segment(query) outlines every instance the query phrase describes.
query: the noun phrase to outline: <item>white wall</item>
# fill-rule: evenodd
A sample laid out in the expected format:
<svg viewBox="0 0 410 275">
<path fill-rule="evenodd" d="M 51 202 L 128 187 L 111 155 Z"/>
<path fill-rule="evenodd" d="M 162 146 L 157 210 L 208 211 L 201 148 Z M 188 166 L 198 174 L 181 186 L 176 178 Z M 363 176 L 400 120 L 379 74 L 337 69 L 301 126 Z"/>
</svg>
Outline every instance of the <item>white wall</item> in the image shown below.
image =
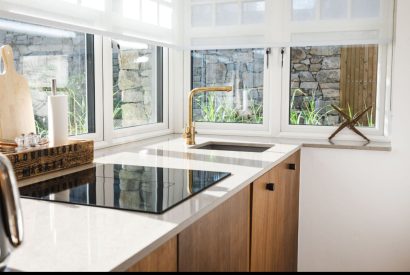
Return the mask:
<svg viewBox="0 0 410 275">
<path fill-rule="evenodd" d="M 302 166 L 301 215 L 300 230 L 299 271 L 410 271 L 410 28 L 410 0 L 397 0 L 397 32 L 396 36 L 393 79 L 393 153 L 378 152 L 308 149 L 303 149 Z"/>
</svg>

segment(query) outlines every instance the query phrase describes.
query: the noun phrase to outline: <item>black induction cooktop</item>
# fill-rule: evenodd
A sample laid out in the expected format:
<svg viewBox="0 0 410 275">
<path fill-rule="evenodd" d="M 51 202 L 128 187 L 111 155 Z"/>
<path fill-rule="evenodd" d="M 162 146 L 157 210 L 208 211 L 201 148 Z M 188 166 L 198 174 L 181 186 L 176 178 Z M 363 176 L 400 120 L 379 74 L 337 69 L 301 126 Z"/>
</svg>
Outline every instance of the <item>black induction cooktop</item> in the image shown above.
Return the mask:
<svg viewBox="0 0 410 275">
<path fill-rule="evenodd" d="M 156 214 L 162 214 L 174 207 L 230 176 L 231 173 L 205 171 L 185 170 L 149 167 L 118 165 L 96 165 L 95 167 L 85 170 L 20 188 L 21 198 L 49 201 L 72 204 L 116 209 Z"/>
</svg>

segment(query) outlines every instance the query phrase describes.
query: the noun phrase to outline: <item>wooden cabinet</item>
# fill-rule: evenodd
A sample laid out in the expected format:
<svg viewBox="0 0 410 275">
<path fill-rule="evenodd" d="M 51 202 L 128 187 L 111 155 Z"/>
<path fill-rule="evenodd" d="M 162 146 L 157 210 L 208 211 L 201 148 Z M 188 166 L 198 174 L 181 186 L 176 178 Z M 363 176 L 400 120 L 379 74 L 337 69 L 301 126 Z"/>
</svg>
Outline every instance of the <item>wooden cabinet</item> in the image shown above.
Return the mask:
<svg viewBox="0 0 410 275">
<path fill-rule="evenodd" d="M 300 156 L 300 151 L 276 167 L 259 179 L 253 183 L 252 208 L 251 255 L 251 261 L 250 270 L 254 272 L 292 272 L 297 271 L 298 241 L 299 199 Z"/>
<path fill-rule="evenodd" d="M 292 272 L 297 271 L 298 243 L 299 197 L 300 153 L 299 151 L 253 183 L 192 225 L 155 252 L 133 267 L 129 271 L 169 271 L 192 272 Z"/>
<path fill-rule="evenodd" d="M 250 196 L 251 188 L 250 185 L 226 202 L 181 233 L 178 238 L 178 254 L 179 258 L 178 269 L 181 272 L 249 272 L 250 249 Z"/>
<path fill-rule="evenodd" d="M 177 236 L 163 245 L 155 251 L 139 262 L 132 267 L 127 271 L 132 272 L 177 272 Z"/>
</svg>

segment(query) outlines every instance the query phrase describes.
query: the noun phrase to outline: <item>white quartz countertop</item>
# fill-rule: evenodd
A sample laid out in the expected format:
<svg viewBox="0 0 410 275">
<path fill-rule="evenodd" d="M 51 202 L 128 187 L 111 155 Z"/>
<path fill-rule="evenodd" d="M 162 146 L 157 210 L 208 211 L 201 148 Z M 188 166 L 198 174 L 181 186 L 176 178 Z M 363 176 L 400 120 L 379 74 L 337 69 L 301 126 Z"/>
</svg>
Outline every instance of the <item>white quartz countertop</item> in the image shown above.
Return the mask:
<svg viewBox="0 0 410 275">
<path fill-rule="evenodd" d="M 96 151 L 96 163 L 111 164 L 136 165 L 166 168 L 230 172 L 231 176 L 203 192 L 162 215 L 151 215 L 124 211 L 22 199 L 22 205 L 24 218 L 25 238 L 23 245 L 12 253 L 9 264 L 9 268 L 24 271 L 124 271 L 205 215 L 301 148 L 299 144 L 291 145 L 277 144 L 264 153 L 210 151 L 190 149 L 179 136 L 173 135 L 105 150 Z M 197 137 L 197 144 L 212 141 L 227 141 L 227 138 Z M 265 139 L 252 138 L 245 141 L 257 143 L 267 143 Z M 243 142 L 243 140 L 228 138 L 229 142 Z M 28 183 L 42 181 L 46 177 L 40 177 Z M 56 173 L 46 178 L 59 176 L 63 173 Z"/>
</svg>

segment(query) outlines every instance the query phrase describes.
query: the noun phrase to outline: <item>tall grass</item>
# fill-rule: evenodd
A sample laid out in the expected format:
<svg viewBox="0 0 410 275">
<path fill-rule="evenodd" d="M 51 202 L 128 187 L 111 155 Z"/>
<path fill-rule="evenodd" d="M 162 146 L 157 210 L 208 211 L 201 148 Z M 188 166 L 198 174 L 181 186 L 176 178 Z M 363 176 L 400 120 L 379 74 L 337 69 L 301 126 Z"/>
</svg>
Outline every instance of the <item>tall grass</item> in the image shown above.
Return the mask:
<svg viewBox="0 0 410 275">
<path fill-rule="evenodd" d="M 261 124 L 263 124 L 263 104 L 259 103 L 254 100 L 250 100 L 249 110 L 246 112 L 237 108 L 233 107 L 233 104 L 229 102 L 225 96 L 221 96 L 214 93 L 203 93 L 205 94 L 198 95 L 195 99 L 195 104 L 197 108 L 201 111 L 201 116 L 195 120 L 198 122 L 227 123 Z"/>
<path fill-rule="evenodd" d="M 58 93 L 64 94 L 68 96 L 68 103 L 69 111 L 68 115 L 69 125 L 69 135 L 74 136 L 88 133 L 88 106 L 86 90 L 85 85 L 85 77 L 81 75 L 77 76 L 70 77 L 69 81 L 66 87 L 58 89 Z M 44 136 L 48 136 L 48 126 L 45 118 L 43 117 L 35 116 L 35 122 L 37 134 Z M 45 88 L 42 90 L 46 93 L 50 94 L 50 88 Z"/>
<path fill-rule="evenodd" d="M 300 125 L 323 126 L 325 121 L 326 122 L 329 114 L 333 111 L 330 105 L 325 106 L 320 108 L 317 107 L 316 100 L 316 91 L 313 92 L 312 96 L 308 96 L 302 89 L 293 89 L 290 105 L 290 121 L 291 125 Z M 301 109 L 297 109 L 295 105 L 296 96 L 303 96 L 304 98 Z"/>
<path fill-rule="evenodd" d="M 323 126 L 329 126 L 329 115 L 334 111 L 330 104 L 320 108 L 317 107 L 316 100 L 317 100 L 316 95 L 317 91 L 314 91 L 311 96 L 307 95 L 302 89 L 293 89 L 290 101 L 290 125 L 300 125 Z M 373 107 L 371 111 L 366 114 L 367 118 L 366 123 L 360 122 L 357 125 L 360 127 L 375 127 L 373 112 Z M 347 108 L 347 113 L 352 120 L 354 118 L 359 114 L 354 112 L 349 104 Z M 303 97 L 303 102 L 301 108 L 296 108 L 296 98 L 301 96 Z M 368 106 L 364 103 L 365 109 Z"/>
</svg>

